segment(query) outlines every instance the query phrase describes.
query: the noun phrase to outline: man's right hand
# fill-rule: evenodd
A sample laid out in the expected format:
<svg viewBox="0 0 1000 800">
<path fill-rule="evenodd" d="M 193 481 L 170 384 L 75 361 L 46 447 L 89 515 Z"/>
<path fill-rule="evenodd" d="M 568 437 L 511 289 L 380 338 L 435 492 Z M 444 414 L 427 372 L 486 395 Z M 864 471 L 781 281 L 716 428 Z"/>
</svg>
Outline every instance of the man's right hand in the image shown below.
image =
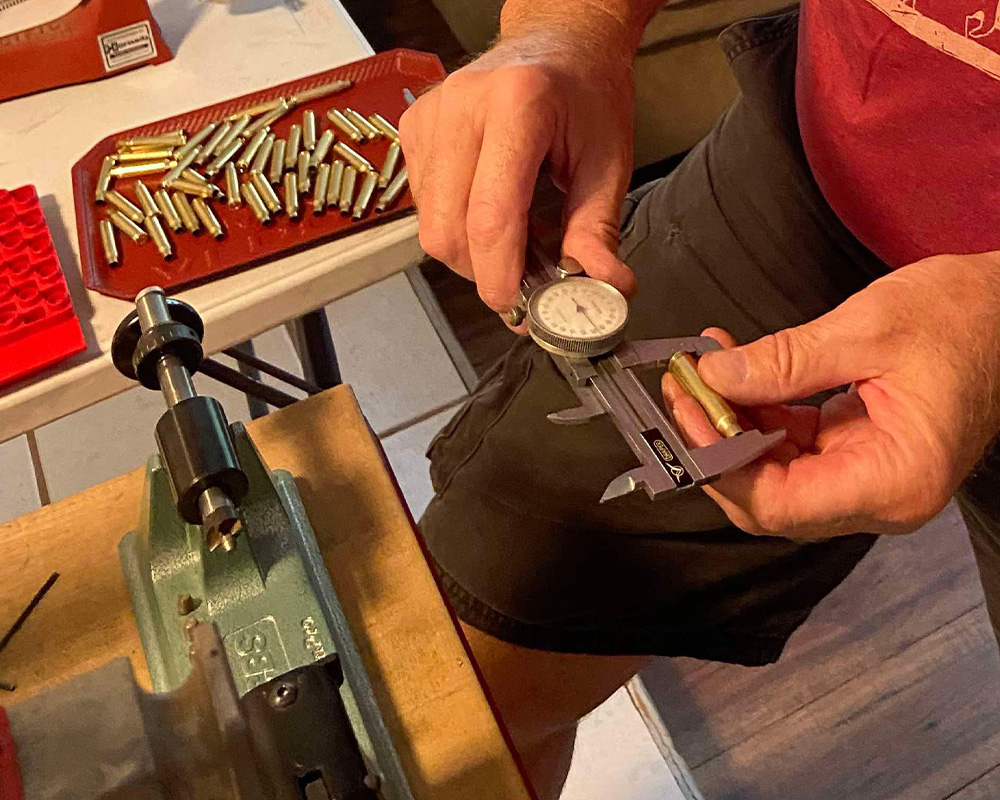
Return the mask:
<svg viewBox="0 0 1000 800">
<path fill-rule="evenodd" d="M 545 162 L 556 184 L 566 192 L 563 255 L 577 259 L 591 276 L 609 282 L 630 296 L 635 291 L 635 277 L 617 257 L 619 214 L 632 167 L 632 54 L 583 36 L 577 41 L 570 32 L 531 32 L 504 39 L 488 53 L 453 74 L 409 108 L 400 122 L 400 134 L 419 215 L 419 238 L 425 252 L 476 283 L 481 297 L 495 311 L 505 312 L 517 303 L 527 240 L 528 212 L 540 168 Z"/>
</svg>

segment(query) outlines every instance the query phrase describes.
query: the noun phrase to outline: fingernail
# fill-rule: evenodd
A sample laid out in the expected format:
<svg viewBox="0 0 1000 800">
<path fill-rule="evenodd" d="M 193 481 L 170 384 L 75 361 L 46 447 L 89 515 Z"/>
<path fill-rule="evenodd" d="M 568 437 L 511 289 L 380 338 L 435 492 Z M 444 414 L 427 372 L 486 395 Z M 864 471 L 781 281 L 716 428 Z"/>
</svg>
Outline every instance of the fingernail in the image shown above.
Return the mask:
<svg viewBox="0 0 1000 800">
<path fill-rule="evenodd" d="M 734 387 L 747 380 L 749 373 L 749 366 L 745 355 L 741 349 L 735 348 L 726 350 L 713 352 L 706 354 L 699 359 L 698 370 L 703 379 L 716 389 L 721 390 L 727 387 Z"/>
</svg>

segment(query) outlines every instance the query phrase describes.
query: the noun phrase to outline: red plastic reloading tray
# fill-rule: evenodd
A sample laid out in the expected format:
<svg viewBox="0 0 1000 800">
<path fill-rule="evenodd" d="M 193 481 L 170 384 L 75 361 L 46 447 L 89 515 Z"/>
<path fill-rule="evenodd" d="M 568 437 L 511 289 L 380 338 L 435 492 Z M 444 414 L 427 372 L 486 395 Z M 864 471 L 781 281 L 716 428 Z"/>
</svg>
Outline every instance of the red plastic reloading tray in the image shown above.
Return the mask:
<svg viewBox="0 0 1000 800">
<path fill-rule="evenodd" d="M 0 386 L 35 372 L 83 350 L 85 342 L 35 189 L 29 185 L 10 191 L 0 189 Z"/>
<path fill-rule="evenodd" d="M 139 245 L 118 234 L 121 264 L 113 268 L 106 265 L 97 224 L 108 212 L 94 202 L 97 179 L 104 156 L 115 152 L 115 141 L 133 136 L 147 136 L 183 128 L 191 135 L 210 122 L 225 118 L 241 109 L 340 79 L 353 80 L 353 88 L 300 106 L 271 126 L 278 138 L 287 138 L 291 124 L 301 123 L 304 110 L 315 111 L 318 133 L 333 128 L 338 142 L 344 140 L 326 117 L 329 109 L 351 107 L 366 116 L 377 111 L 396 125 L 406 107 L 403 91 L 406 87 L 416 94 L 445 78 L 445 71 L 437 56 L 403 49 L 385 52 L 344 66 L 110 136 L 100 142 L 74 165 L 72 174 L 82 269 L 87 287 L 106 295 L 131 300 L 145 286 L 158 285 L 169 291 L 204 282 L 408 213 L 414 206 L 408 190 L 387 213 L 378 214 L 373 210 L 358 223 L 334 210 L 318 216 L 313 214 L 311 195 L 302 197 L 302 214 L 297 222 L 280 213 L 269 226 L 262 226 L 246 206 L 233 210 L 219 200 L 211 204 L 227 234 L 220 242 L 205 234 L 167 233 L 174 246 L 176 259 L 165 262 L 151 242 Z M 347 142 L 378 168 L 383 162 L 390 143 L 384 138 L 362 145 Z M 135 202 L 133 179 L 116 179 L 113 187 Z M 159 174 L 142 179 L 151 190 L 159 189 Z M 221 175 L 214 182 L 222 186 Z"/>
</svg>

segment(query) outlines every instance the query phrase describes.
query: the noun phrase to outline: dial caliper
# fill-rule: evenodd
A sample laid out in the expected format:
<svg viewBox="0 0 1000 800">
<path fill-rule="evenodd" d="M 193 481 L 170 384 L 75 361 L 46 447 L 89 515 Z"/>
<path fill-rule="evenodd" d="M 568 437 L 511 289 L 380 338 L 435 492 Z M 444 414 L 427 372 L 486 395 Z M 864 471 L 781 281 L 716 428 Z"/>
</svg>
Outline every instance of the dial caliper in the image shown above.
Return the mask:
<svg viewBox="0 0 1000 800">
<path fill-rule="evenodd" d="M 628 301 L 612 286 L 584 275 L 581 266 L 570 258 L 555 264 L 539 247 L 532 247 L 522 287 L 521 304 L 509 313 L 507 321 L 516 326 L 527 320 L 528 330 L 534 341 L 547 351 L 580 400 L 580 406 L 548 414 L 550 422 L 566 425 L 583 424 L 607 413 L 640 464 L 611 481 L 601 499 L 601 503 L 643 488 L 651 499 L 710 482 L 725 473 L 748 464 L 785 440 L 785 431 L 741 430 L 728 403 L 699 379 L 694 359 L 721 346 L 710 337 L 696 337 L 624 341 L 628 315 Z M 699 403 L 724 438 L 714 444 L 690 449 L 675 424 L 648 393 L 636 373 L 642 369 L 667 368 Z"/>
</svg>

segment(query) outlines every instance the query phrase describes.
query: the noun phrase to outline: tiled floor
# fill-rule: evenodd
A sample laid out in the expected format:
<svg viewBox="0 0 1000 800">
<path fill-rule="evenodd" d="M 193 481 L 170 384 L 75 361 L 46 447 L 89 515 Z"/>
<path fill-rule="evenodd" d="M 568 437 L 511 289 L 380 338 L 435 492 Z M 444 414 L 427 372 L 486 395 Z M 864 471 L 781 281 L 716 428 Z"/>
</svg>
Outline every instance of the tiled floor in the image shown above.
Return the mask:
<svg viewBox="0 0 1000 800">
<path fill-rule="evenodd" d="M 448 421 L 467 392 L 404 275 L 399 274 L 329 305 L 327 310 L 344 380 L 352 385 L 373 428 L 382 436 L 384 448 L 415 518 L 419 518 L 432 495 L 425 452 L 432 437 Z M 39 459 L 49 495 L 54 502 L 143 464 L 154 449 L 153 428 L 164 407 L 161 395 L 138 387 L 35 431 Z M 680 796 L 671 775 L 624 690 L 587 718 L 581 727 L 573 765 L 563 800 L 671 800 Z M 24 436 L 0 445 L 0 523 L 39 506 L 39 498 L 27 440 Z M 276 328 L 253 341 L 259 356 L 301 376 L 301 366 L 286 330 Z M 195 379 L 200 392 L 218 397 L 231 420 L 248 420 L 249 412 L 244 395 L 201 376 Z"/>
</svg>

